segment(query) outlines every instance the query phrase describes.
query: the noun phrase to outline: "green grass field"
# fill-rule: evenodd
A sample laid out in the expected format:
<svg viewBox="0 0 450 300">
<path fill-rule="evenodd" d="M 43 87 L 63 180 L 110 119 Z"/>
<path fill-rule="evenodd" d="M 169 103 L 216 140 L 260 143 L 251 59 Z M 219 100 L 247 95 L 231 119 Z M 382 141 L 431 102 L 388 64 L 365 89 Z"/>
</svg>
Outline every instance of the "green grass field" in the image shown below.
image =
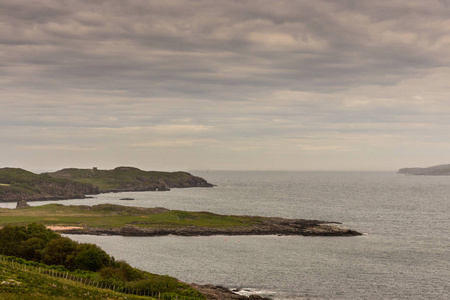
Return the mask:
<svg viewBox="0 0 450 300">
<path fill-rule="evenodd" d="M 104 227 L 111 228 L 122 227 L 128 224 L 143 227 L 183 227 L 192 226 L 212 228 L 224 228 L 250 226 L 260 223 L 261 217 L 235 216 L 220 215 L 207 212 L 191 212 L 174 210 L 170 211 L 166 210 L 162 211 L 157 209 L 132 207 L 123 206 L 108 204 L 97 205 L 92 207 L 84 206 L 66 206 L 59 204 L 47 204 L 49 205 L 38 206 L 17 210 L 4 208 L 0 210 L 0 227 L 8 224 L 15 225 L 24 225 L 30 223 L 38 223 L 46 225 L 53 225 L 87 227 Z"/>
</svg>

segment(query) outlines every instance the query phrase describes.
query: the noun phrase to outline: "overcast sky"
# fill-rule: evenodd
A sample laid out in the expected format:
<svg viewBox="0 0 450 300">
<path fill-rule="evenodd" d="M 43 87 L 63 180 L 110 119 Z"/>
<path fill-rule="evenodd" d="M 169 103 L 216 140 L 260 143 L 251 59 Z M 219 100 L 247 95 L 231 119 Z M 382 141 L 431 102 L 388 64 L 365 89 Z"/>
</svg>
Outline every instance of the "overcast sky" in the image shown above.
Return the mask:
<svg viewBox="0 0 450 300">
<path fill-rule="evenodd" d="M 0 0 L 0 167 L 13 166 L 35 171 L 56 170 L 65 167 L 97 167 L 106 169 L 126 164 L 148 170 L 242 169 L 273 170 L 395 170 L 401 167 L 428 166 L 450 162 L 450 1 L 427 0 L 305 1 L 243 0 L 133 0 L 113 1 L 50 0 L 34 1 Z"/>
</svg>

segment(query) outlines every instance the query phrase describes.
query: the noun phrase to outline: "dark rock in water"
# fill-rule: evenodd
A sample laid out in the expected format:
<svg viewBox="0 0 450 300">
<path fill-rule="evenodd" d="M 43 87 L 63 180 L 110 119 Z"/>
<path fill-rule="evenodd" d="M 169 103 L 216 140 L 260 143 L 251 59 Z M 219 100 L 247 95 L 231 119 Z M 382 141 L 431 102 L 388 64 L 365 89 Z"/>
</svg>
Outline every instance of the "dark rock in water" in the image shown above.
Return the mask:
<svg viewBox="0 0 450 300">
<path fill-rule="evenodd" d="M 170 188 L 169 187 L 164 180 L 160 179 L 158 182 L 158 188 L 157 186 L 156 191 L 170 191 Z"/>
<path fill-rule="evenodd" d="M 119 200 L 136 200 L 133 198 L 122 198 Z"/>
<path fill-rule="evenodd" d="M 24 209 L 30 207 L 30 205 L 24 200 L 20 200 L 17 202 L 16 209 Z"/>
</svg>

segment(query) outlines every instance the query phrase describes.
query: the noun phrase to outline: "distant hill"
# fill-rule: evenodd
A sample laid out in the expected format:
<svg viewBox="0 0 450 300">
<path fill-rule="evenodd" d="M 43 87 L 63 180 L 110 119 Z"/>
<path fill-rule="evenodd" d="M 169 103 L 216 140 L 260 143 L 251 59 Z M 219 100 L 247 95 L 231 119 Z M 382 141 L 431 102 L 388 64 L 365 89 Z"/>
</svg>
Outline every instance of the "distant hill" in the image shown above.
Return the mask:
<svg viewBox="0 0 450 300">
<path fill-rule="evenodd" d="M 90 184 L 74 182 L 66 179 L 53 178 L 47 175 L 40 175 L 18 168 L 0 168 L 0 202 L 15 202 L 20 200 L 33 201 L 47 200 L 66 199 L 85 198 L 85 195 L 90 194 L 99 194 L 99 189 Z"/>
<path fill-rule="evenodd" d="M 441 176 L 450 176 L 450 164 L 444 164 L 442 165 L 438 165 L 430 167 L 422 168 L 405 168 L 399 169 L 397 173 L 399 174 L 412 175 L 420 175 Z"/>
<path fill-rule="evenodd" d="M 169 172 L 145 171 L 132 167 L 119 167 L 112 170 L 84 169 L 69 168 L 50 173 L 37 174 L 18 168 L 0 168 L 0 202 L 15 202 L 20 200 L 31 201 L 54 200 L 84 198 L 88 195 L 97 194 L 104 192 L 139 191 L 166 191 L 172 188 L 203 187 L 212 187 L 213 185 L 209 183 L 204 179 L 185 172 Z"/>
<path fill-rule="evenodd" d="M 125 167 L 121 166 L 111 170 L 100 170 L 96 168 L 90 169 L 80 169 L 72 168 L 64 169 L 54 172 L 45 174 L 54 178 L 69 179 L 76 182 L 90 184 L 99 188 L 100 192 L 136 191 L 164 191 L 173 188 L 202 187 L 212 187 L 213 185 L 209 183 L 204 179 L 185 172 L 172 172 L 144 171 L 134 167 Z"/>
</svg>

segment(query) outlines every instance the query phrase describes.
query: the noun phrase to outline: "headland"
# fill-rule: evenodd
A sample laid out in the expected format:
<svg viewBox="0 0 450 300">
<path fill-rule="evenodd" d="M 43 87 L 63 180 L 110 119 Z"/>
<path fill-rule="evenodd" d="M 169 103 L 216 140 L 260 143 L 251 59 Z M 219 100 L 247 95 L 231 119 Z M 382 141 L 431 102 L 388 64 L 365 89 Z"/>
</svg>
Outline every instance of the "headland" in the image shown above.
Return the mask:
<svg viewBox="0 0 450 300">
<path fill-rule="evenodd" d="M 100 170 L 96 168 L 88 169 L 83 169 L 69 168 L 49 173 L 37 174 L 18 168 L 4 168 L 0 169 L 0 202 L 15 202 L 20 200 L 31 201 L 59 200 L 70 199 L 79 199 L 86 198 L 87 195 L 93 195 L 101 193 L 114 192 L 143 191 L 168 191 L 172 188 L 207 187 L 213 186 L 204 179 L 185 172 L 171 172 L 145 171 L 132 167 L 118 167 L 111 170 Z"/>
<path fill-rule="evenodd" d="M 450 176 L 450 164 L 441 164 L 443 165 L 438 165 L 429 167 L 421 168 L 422 167 L 407 168 L 403 168 L 399 169 L 397 173 L 399 174 L 410 175 L 414 175 L 435 176 Z"/>
</svg>

